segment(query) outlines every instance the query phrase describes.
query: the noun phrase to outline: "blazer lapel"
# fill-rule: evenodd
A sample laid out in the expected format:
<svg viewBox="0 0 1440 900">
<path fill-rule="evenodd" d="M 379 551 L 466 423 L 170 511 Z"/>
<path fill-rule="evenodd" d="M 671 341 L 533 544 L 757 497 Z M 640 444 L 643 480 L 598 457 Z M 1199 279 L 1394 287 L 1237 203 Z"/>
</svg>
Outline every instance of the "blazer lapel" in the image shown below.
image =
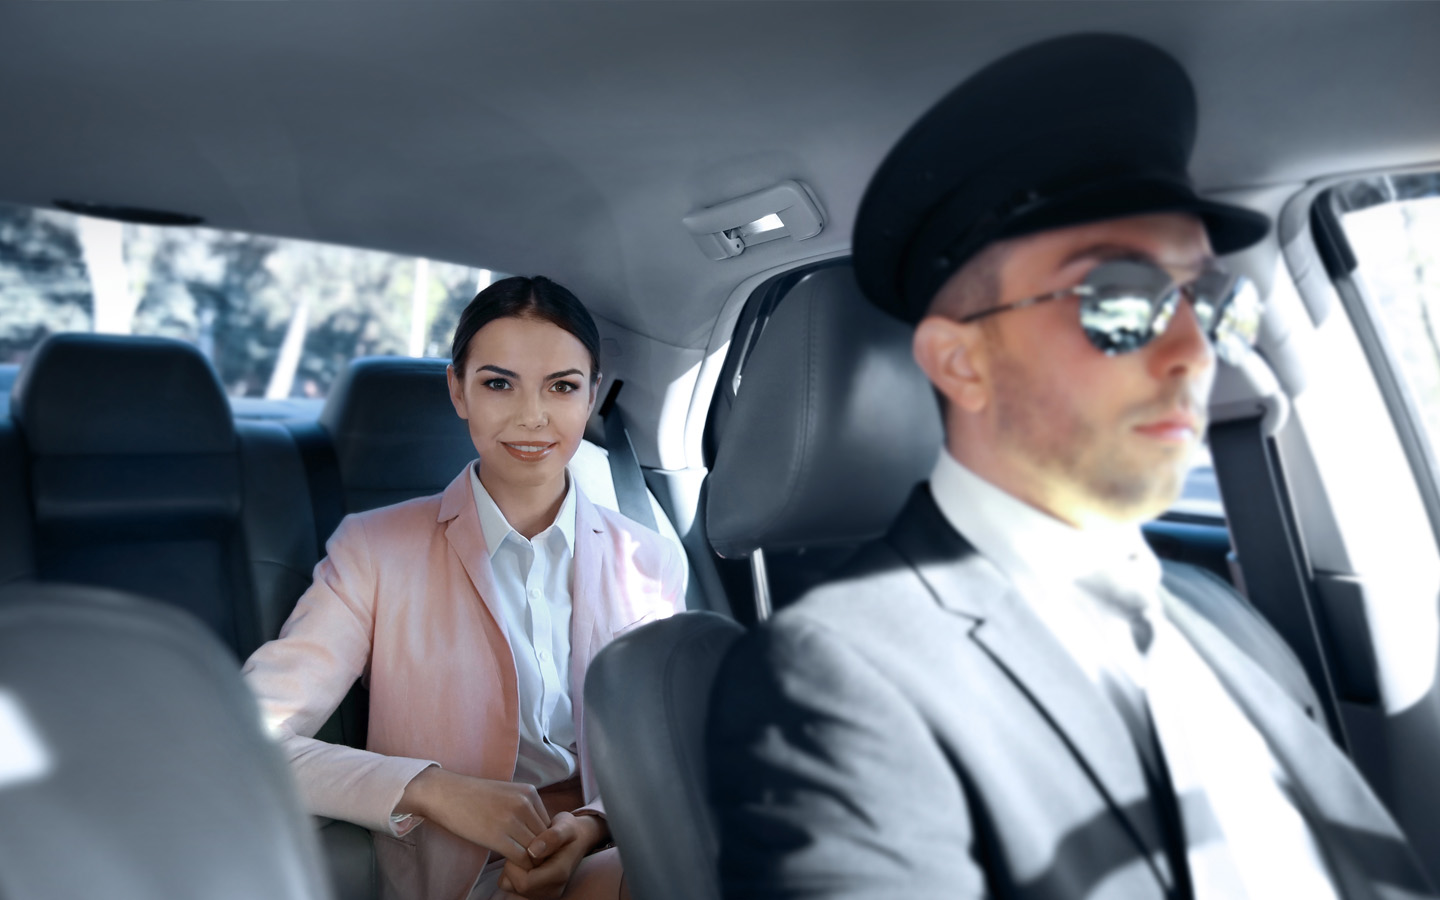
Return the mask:
<svg viewBox="0 0 1440 900">
<path fill-rule="evenodd" d="M 1296 800 L 1328 856 L 1332 871 L 1347 898 L 1390 896 L 1435 896 L 1402 832 L 1350 762 L 1292 698 L 1266 672 L 1211 623 L 1167 590 L 1164 594 L 1166 615 L 1191 643 L 1264 739 L 1289 776 Z M 1400 888 L 1401 894 L 1391 894 L 1390 888 Z"/>
<path fill-rule="evenodd" d="M 970 635 L 1027 695 L 1067 743 L 1114 813 L 1121 819 L 1163 886 L 1172 886 L 1159 820 L 1147 799 L 1148 789 L 1140 760 L 1123 719 L 1005 577 L 953 529 L 933 501 L 927 485 L 919 487 L 891 531 L 890 541 L 910 562 L 943 608 L 976 621 Z"/>
<path fill-rule="evenodd" d="M 470 480 L 471 463 L 443 491 L 437 522 L 446 524 L 445 535 L 485 606 L 498 628 L 502 620 L 500 611 L 496 606 L 493 572 L 475 504 L 475 498 Z"/>
<path fill-rule="evenodd" d="M 584 671 L 593 655 L 597 636 L 597 617 L 611 606 L 602 595 L 601 567 L 604 553 L 605 529 L 603 522 L 591 503 L 577 487 L 576 504 L 575 545 L 573 549 L 574 577 L 572 584 L 571 654 L 572 694 L 577 703 L 582 694 Z"/>
</svg>

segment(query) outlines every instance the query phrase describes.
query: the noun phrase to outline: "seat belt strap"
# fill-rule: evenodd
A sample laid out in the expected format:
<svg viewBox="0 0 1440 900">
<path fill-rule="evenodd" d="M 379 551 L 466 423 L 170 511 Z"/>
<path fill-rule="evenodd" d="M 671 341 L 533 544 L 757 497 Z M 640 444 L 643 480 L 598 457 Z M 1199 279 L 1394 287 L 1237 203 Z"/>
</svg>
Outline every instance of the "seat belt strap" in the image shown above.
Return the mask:
<svg viewBox="0 0 1440 900">
<path fill-rule="evenodd" d="M 658 528 L 640 467 L 616 400 L 624 384 L 623 380 L 615 380 L 601 406 L 600 413 L 603 422 L 608 460 L 620 513 L 658 533 Z"/>
<path fill-rule="evenodd" d="M 1320 623 L 1316 621 L 1315 595 L 1286 484 L 1271 440 L 1264 434 L 1261 417 L 1210 425 L 1209 440 L 1227 518 L 1250 604 L 1266 618 L 1295 653 L 1315 689 L 1332 737 L 1343 751 L 1348 747 L 1326 658 Z"/>
</svg>

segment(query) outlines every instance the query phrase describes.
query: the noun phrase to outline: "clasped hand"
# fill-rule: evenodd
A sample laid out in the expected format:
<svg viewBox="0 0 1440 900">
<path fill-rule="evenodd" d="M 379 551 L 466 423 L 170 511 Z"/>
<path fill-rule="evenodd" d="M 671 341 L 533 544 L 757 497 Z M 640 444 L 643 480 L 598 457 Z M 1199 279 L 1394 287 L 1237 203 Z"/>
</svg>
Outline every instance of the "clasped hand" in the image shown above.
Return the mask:
<svg viewBox="0 0 1440 900">
<path fill-rule="evenodd" d="M 561 812 L 552 819 L 544 808 L 537 790 L 532 785 L 470 777 L 433 767 L 418 774 L 408 786 L 396 811 L 420 814 L 453 833 L 504 857 L 506 861 L 499 885 L 502 890 L 532 900 L 553 900 L 560 897 L 576 867 L 587 852 L 604 838 L 603 823 L 597 818 Z"/>
</svg>

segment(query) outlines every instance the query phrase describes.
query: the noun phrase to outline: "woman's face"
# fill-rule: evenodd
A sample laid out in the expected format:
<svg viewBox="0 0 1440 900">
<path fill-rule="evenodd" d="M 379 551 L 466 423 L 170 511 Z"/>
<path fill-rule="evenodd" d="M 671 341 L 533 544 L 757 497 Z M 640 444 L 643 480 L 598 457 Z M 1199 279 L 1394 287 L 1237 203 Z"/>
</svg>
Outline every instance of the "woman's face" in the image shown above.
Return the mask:
<svg viewBox="0 0 1440 900">
<path fill-rule="evenodd" d="M 450 395 L 457 414 L 467 422 L 469 433 L 482 461 L 482 472 L 487 486 L 540 487 L 563 481 L 564 468 L 578 448 L 595 398 L 589 352 L 573 334 L 549 322 L 531 318 L 501 318 L 488 323 L 473 336 L 467 349 L 463 372 L 448 367 Z"/>
</svg>

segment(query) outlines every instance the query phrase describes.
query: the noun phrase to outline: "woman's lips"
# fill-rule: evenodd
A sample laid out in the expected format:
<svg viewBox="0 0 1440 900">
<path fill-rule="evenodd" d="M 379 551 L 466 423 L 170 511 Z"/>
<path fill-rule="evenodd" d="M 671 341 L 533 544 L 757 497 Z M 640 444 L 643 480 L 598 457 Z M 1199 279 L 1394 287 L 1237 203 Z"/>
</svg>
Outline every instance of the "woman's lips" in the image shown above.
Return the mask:
<svg viewBox="0 0 1440 900">
<path fill-rule="evenodd" d="M 517 443 L 502 442 L 502 445 L 512 457 L 525 462 L 537 462 L 548 457 L 557 445 L 556 443 Z"/>
</svg>

